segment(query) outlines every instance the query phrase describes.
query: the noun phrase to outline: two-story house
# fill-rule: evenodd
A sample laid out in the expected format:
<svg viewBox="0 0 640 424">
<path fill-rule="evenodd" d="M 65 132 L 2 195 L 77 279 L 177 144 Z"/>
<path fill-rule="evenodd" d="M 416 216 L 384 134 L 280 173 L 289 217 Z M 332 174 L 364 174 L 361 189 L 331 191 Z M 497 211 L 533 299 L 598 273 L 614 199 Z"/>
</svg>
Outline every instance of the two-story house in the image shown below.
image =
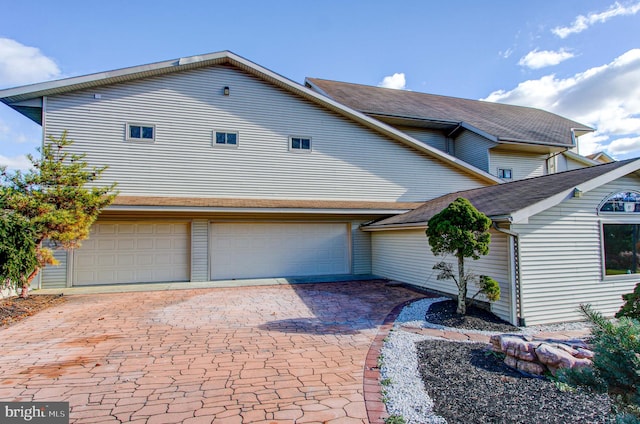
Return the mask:
<svg viewBox="0 0 640 424">
<path fill-rule="evenodd" d="M 507 183 L 497 169 L 511 169 L 513 180 L 547 173 L 538 165 L 527 167 L 531 157 L 548 159 L 568 148 L 583 126 L 545 112 L 540 115 L 552 125 L 540 127 L 516 106 L 499 105 L 495 109 L 509 111 L 515 129 L 541 134 L 538 144 L 504 136 L 458 116 L 431 120 L 383 117 L 338 98 L 289 80 L 228 51 L 19 87 L 0 91 L 0 100 L 42 126 L 44 135 L 58 137 L 66 130 L 76 153 L 85 153 L 90 164 L 109 167 L 100 183 L 118 182 L 119 194 L 114 204 L 103 212 L 81 249 L 55 252 L 62 265 L 44 270 L 41 287 L 59 287 L 168 281 L 206 281 L 287 277 L 376 275 L 454 294 L 454 288 L 436 280 L 424 231 L 428 214 L 452 196 L 467 196 L 495 221 L 491 254 L 473 265 L 500 282 L 504 298 L 492 307 L 498 315 L 513 322 L 526 320 L 527 324 L 576 318 L 575 303 L 591 299 L 605 313 L 612 313 L 620 303 L 619 295 L 633 288 L 635 267 L 631 276 L 616 274 L 627 265 L 615 261 L 625 252 L 612 252 L 605 246 L 607 225 L 637 225 L 635 209 L 617 205 L 635 202 L 635 197 L 616 194 L 640 191 L 639 161 L 618 162 Z M 485 146 L 472 155 L 474 139 Z"/>
</svg>

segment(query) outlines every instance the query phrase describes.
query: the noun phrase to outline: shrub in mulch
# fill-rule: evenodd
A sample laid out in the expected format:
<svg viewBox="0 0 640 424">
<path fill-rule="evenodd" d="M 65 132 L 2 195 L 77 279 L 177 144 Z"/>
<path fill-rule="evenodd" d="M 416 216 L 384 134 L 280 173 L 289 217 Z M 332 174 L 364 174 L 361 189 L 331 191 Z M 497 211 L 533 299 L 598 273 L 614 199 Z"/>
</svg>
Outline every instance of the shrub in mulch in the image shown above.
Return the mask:
<svg viewBox="0 0 640 424">
<path fill-rule="evenodd" d="M 431 305 L 425 316 L 425 321 L 435 324 L 463 329 L 474 330 L 504 332 L 515 332 L 520 331 L 520 329 L 501 319 L 489 311 L 473 305 L 467 305 L 467 315 L 456 314 L 457 304 L 455 300 L 445 300 L 447 301 L 438 302 Z"/>
</svg>

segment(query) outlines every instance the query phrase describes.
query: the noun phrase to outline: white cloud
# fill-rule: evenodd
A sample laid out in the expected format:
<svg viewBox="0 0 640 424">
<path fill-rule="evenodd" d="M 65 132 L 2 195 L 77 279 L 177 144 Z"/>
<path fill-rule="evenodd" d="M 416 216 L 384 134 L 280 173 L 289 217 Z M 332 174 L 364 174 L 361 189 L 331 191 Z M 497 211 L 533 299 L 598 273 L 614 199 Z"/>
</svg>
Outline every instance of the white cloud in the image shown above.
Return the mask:
<svg viewBox="0 0 640 424">
<path fill-rule="evenodd" d="M 380 87 L 395 89 L 406 89 L 406 82 L 404 73 L 395 73 L 391 76 L 385 76 L 381 82 L 377 85 Z"/>
<path fill-rule="evenodd" d="M 624 154 L 636 152 L 640 151 L 640 136 L 636 137 L 630 137 L 620 138 L 612 141 L 609 145 L 607 149 L 610 153 L 614 154 Z"/>
<path fill-rule="evenodd" d="M 492 93 L 483 100 L 528 106 L 544 109 L 597 128 L 596 133 L 580 137 L 580 154 L 587 154 L 606 148 L 611 155 L 631 153 L 630 146 L 635 145 L 628 140 L 637 140 L 640 129 L 640 49 L 632 49 L 615 59 L 611 63 L 590 69 L 567 78 L 557 78 L 554 73 L 535 80 L 524 81 L 510 91 L 500 90 Z M 627 140 L 615 144 L 610 141 L 623 138 Z M 640 157 L 640 149 L 634 154 Z"/>
<path fill-rule="evenodd" d="M 640 2 L 626 6 L 616 2 L 605 11 L 601 12 L 594 12 L 590 13 L 586 16 L 582 15 L 577 16 L 571 25 L 564 27 L 556 27 L 551 30 L 553 34 L 563 39 L 574 33 L 579 33 L 587 29 L 594 24 L 599 23 L 603 23 L 612 18 L 617 16 L 634 15 L 640 11 Z"/>
<path fill-rule="evenodd" d="M 60 76 L 61 72 L 55 62 L 50 58 L 42 54 L 38 48 L 26 46 L 14 40 L 6 38 L 0 38 L 0 84 L 6 87 L 20 85 L 48 80 L 55 78 Z"/>
<path fill-rule="evenodd" d="M 552 51 L 546 50 L 540 51 L 535 49 L 520 59 L 518 63 L 520 66 L 524 66 L 533 69 L 539 69 L 545 67 L 558 65 L 560 63 L 566 60 L 573 58 L 574 54 L 564 49 L 561 49 L 557 51 Z"/>
<path fill-rule="evenodd" d="M 4 166 L 11 170 L 24 170 L 22 171 L 28 170 L 31 166 L 31 162 L 23 155 L 12 157 L 6 157 L 0 154 L 0 167 Z"/>
</svg>

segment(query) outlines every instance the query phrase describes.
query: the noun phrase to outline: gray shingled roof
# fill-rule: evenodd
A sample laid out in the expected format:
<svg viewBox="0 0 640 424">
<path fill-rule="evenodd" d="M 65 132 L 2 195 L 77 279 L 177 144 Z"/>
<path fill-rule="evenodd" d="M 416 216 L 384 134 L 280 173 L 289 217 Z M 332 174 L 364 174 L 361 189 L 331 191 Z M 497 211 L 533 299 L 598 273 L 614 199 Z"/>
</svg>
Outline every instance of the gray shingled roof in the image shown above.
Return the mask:
<svg viewBox="0 0 640 424">
<path fill-rule="evenodd" d="M 638 160 L 637 158 L 543 176 L 475 189 L 448 194 L 429 201 L 412 211 L 381 220 L 368 225 L 370 228 L 389 226 L 413 224 L 423 224 L 446 207 L 457 198 L 461 197 L 467 199 L 480 211 L 491 218 L 505 217 L 567 190 L 573 189 L 581 184 Z"/>
<path fill-rule="evenodd" d="M 540 109 L 436 95 L 410 91 L 384 88 L 313 78 L 306 78 L 312 88 L 318 88 L 331 98 L 361 112 L 379 117 L 402 117 L 437 122 L 465 123 L 494 137 L 499 141 L 506 141 L 571 146 L 573 142 L 571 133 L 571 129 L 593 130 L 585 125 Z"/>
</svg>

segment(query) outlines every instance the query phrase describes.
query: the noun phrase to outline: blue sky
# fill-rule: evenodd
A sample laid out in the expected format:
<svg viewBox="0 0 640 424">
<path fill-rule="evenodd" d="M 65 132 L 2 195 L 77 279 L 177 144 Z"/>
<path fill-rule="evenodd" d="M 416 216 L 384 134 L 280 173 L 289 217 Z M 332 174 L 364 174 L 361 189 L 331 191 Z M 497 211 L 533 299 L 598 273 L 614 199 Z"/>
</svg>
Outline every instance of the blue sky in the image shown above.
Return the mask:
<svg viewBox="0 0 640 424">
<path fill-rule="evenodd" d="M 398 1 L 357 0 L 279 1 L 275 0 L 195 1 L 131 0 L 87 1 L 28 1 L 0 0 L 0 89 L 228 49 L 301 84 L 307 76 L 475 99 L 483 99 L 543 108 L 597 128 L 597 132 L 580 138 L 581 155 L 603 150 L 618 159 L 640 156 L 640 0 L 614 2 L 585 0 L 539 1 L 494 0 Z M 35 152 L 41 141 L 40 127 L 8 108 L 0 104 L 0 164 L 23 169 L 26 165 L 25 154 Z"/>
</svg>

